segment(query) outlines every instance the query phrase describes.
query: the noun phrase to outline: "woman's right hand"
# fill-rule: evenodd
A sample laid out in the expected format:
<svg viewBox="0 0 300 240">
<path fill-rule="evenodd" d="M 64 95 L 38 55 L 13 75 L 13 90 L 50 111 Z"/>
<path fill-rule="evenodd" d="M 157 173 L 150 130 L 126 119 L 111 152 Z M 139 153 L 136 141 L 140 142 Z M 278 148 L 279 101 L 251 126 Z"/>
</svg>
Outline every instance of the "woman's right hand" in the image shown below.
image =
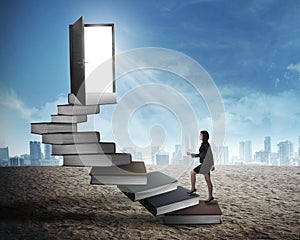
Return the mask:
<svg viewBox="0 0 300 240">
<path fill-rule="evenodd" d="M 192 154 L 189 152 L 187 152 L 188 157 L 190 155 Z"/>
</svg>

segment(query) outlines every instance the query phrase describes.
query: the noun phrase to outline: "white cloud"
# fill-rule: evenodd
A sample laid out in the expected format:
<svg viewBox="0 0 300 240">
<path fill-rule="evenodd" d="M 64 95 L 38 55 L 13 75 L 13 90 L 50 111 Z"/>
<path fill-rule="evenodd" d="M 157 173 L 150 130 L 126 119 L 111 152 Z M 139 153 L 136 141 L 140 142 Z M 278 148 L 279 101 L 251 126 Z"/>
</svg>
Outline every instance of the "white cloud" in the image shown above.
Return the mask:
<svg viewBox="0 0 300 240">
<path fill-rule="evenodd" d="M 288 65 L 286 69 L 292 71 L 294 71 L 300 74 L 300 62 L 299 62 L 295 64 L 292 64 Z"/>
<path fill-rule="evenodd" d="M 10 91 L 5 91 L 5 90 L 1 92 L 1 100 L 0 104 L 1 108 L 5 108 L 13 110 L 17 112 L 20 118 L 30 121 L 33 115 L 38 111 L 37 109 L 33 107 L 31 108 L 26 106 L 13 89 L 8 90 Z"/>
<path fill-rule="evenodd" d="M 300 110 L 299 106 L 300 100 L 300 93 L 295 89 L 273 94 L 265 93 L 246 88 L 240 88 L 230 85 L 220 87 L 220 92 L 222 93 L 225 106 L 226 118 L 226 134 L 228 142 L 234 145 L 236 148 L 239 141 L 248 139 L 253 140 L 254 150 L 260 150 L 256 148 L 262 148 L 262 145 L 259 145 L 265 135 L 273 136 L 274 142 L 281 140 L 294 139 L 294 137 L 298 136 L 300 131 Z"/>
<path fill-rule="evenodd" d="M 38 107 L 33 106 L 29 106 L 25 104 L 21 97 L 12 89 L 8 90 L 3 88 L 0 94 L 1 99 L 0 106 L 1 115 L 0 122 L 0 143 L 3 145 L 9 146 L 10 156 L 18 155 L 29 152 L 28 145 L 29 140 L 41 140 L 39 135 L 32 135 L 30 132 L 30 122 L 51 121 L 51 114 L 55 114 L 57 111 L 57 105 L 67 103 L 67 99 L 65 94 L 59 94 L 53 102 L 45 102 L 42 106 Z"/>
</svg>

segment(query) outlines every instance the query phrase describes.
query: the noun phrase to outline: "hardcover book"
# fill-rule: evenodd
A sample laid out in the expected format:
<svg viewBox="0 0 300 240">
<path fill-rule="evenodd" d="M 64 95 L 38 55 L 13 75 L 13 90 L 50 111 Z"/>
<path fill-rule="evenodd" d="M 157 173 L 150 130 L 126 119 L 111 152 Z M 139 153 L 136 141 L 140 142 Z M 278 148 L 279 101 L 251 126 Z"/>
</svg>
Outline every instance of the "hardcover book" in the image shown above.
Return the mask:
<svg viewBox="0 0 300 240">
<path fill-rule="evenodd" d="M 199 201 L 199 195 L 197 194 L 190 195 L 186 193 L 190 190 L 180 186 L 178 186 L 176 190 L 165 193 L 159 195 L 144 199 L 140 200 L 140 203 L 151 213 L 155 216 L 163 214 L 177 210 L 193 206 L 193 205 L 197 205 Z"/>
<path fill-rule="evenodd" d="M 58 114 L 67 115 L 82 115 L 97 114 L 100 112 L 100 108 L 99 105 L 76 105 L 67 104 L 63 105 L 58 105 Z"/>
<path fill-rule="evenodd" d="M 42 141 L 43 143 L 54 144 L 66 144 L 85 143 L 96 143 L 100 141 L 100 133 L 98 132 L 91 131 L 88 131 L 84 132 L 75 132 L 59 133 L 55 133 L 43 134 L 42 137 Z"/>
<path fill-rule="evenodd" d="M 101 184 L 114 185 L 126 185 L 130 184 L 135 185 L 143 185 L 147 184 L 147 176 L 146 169 L 145 165 L 143 161 L 136 161 L 129 164 L 117 166 L 107 167 L 94 167 L 92 168 L 90 173 L 91 177 L 91 184 L 98 184 L 103 185 Z"/>
<path fill-rule="evenodd" d="M 204 201 L 200 201 L 197 205 L 172 212 L 168 213 L 164 215 L 164 220 L 165 224 L 210 224 L 221 223 L 221 218 L 222 212 L 217 201 L 213 200 L 212 202 L 206 204 Z"/>
<path fill-rule="evenodd" d="M 67 115 L 51 115 L 51 122 L 62 123 L 79 123 L 86 122 L 87 120 L 87 115 L 79 115 L 75 116 Z"/>
<path fill-rule="evenodd" d="M 116 153 L 112 154 L 92 154 L 72 155 L 67 155 L 63 156 L 63 165 L 66 166 L 83 166 L 102 167 L 113 166 L 130 164 L 132 160 L 130 154 L 124 153 Z"/>
<path fill-rule="evenodd" d="M 161 172 L 157 171 L 153 172 L 151 172 L 147 174 L 147 184 L 145 185 L 118 185 L 117 187 L 129 198 L 133 201 L 135 201 L 150 197 L 157 195 L 177 189 L 177 180 Z"/>
<path fill-rule="evenodd" d="M 88 154 L 107 153 L 115 153 L 115 143 L 111 142 L 100 142 L 96 143 L 83 143 L 75 144 L 59 145 L 55 145 L 57 144 L 52 145 L 52 154 L 55 155 L 59 155 L 78 154 Z"/>
<path fill-rule="evenodd" d="M 56 133 L 65 132 L 76 132 L 77 130 L 77 124 L 65 123 L 56 123 L 46 122 L 43 122 L 39 123 L 31 123 L 31 133 L 38 134 Z"/>
</svg>

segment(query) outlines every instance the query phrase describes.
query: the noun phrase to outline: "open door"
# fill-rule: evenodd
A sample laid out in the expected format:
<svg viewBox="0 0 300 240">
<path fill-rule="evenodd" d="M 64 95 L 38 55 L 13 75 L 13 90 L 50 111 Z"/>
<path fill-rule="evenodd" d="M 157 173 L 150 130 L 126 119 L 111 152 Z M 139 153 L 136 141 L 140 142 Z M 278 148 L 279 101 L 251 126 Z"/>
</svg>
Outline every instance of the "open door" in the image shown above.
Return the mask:
<svg viewBox="0 0 300 240">
<path fill-rule="evenodd" d="M 73 25 L 69 25 L 70 53 L 70 67 L 71 87 L 71 91 L 77 98 L 81 104 L 85 105 L 85 66 L 84 35 L 84 19 L 82 15 Z"/>
<path fill-rule="evenodd" d="M 74 24 L 69 26 L 70 32 L 70 49 L 71 83 L 71 93 L 69 96 L 69 103 L 75 104 L 78 103 L 84 105 L 91 105 L 116 103 L 115 82 L 115 63 L 114 58 L 115 54 L 114 45 L 114 24 L 84 24 L 84 20 L 81 16 Z"/>
</svg>

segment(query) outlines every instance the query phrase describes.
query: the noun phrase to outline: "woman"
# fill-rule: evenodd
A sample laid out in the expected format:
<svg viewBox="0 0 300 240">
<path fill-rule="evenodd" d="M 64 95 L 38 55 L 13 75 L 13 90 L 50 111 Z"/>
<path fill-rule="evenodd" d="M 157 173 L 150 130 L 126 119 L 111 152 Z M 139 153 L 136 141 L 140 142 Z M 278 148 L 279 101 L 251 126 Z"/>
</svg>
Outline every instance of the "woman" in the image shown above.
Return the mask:
<svg viewBox="0 0 300 240">
<path fill-rule="evenodd" d="M 214 171 L 214 161 L 213 156 L 210 145 L 208 141 L 209 137 L 209 133 L 204 130 L 200 132 L 200 141 L 202 141 L 201 145 L 199 149 L 199 154 L 195 154 L 188 152 L 187 151 L 187 155 L 189 155 L 193 157 L 193 158 L 198 157 L 200 161 L 200 165 L 199 165 L 193 169 L 190 173 L 191 185 L 191 190 L 187 193 L 191 195 L 192 194 L 197 190 L 195 187 L 196 178 L 196 174 L 203 174 L 207 183 L 209 196 L 205 203 L 207 203 L 211 202 L 214 198 L 212 193 L 213 191 L 213 186 L 210 177 L 210 171 Z"/>
</svg>

